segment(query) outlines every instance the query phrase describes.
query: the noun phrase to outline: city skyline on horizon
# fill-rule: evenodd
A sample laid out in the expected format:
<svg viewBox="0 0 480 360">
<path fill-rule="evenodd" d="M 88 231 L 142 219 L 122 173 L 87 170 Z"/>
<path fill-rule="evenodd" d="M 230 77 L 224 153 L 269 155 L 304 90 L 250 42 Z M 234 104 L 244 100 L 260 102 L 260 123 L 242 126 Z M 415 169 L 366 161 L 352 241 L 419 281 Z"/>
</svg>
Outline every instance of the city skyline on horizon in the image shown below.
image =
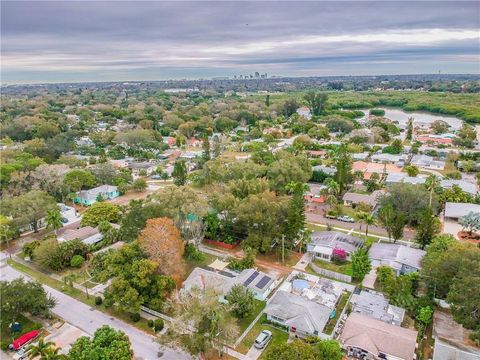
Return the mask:
<svg viewBox="0 0 480 360">
<path fill-rule="evenodd" d="M 480 2 L 411 2 L 407 8 L 402 2 L 277 2 L 131 2 L 71 2 L 25 1 L 23 2 L 1 2 L 2 84 L 33 83 L 188 80 L 251 74 L 257 71 L 283 77 L 361 76 L 429 74 L 480 74 L 479 19 Z"/>
</svg>

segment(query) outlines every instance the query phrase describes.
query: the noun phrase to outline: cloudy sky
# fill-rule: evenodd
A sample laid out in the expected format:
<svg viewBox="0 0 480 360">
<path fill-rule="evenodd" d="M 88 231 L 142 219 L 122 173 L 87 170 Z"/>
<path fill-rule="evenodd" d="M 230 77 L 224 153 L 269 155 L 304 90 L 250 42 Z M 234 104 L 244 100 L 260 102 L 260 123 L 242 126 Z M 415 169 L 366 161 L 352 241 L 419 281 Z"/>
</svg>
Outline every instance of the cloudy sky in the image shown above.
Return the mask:
<svg viewBox="0 0 480 360">
<path fill-rule="evenodd" d="M 480 73 L 480 2 L 443 1 L 415 2 L 374 1 L 300 2 L 210 2 L 72 1 L 1 1 L 1 83 L 59 82 L 66 81 L 153 80 L 223 76 L 258 72 L 286 76 L 401 74 L 426 73 Z"/>
</svg>

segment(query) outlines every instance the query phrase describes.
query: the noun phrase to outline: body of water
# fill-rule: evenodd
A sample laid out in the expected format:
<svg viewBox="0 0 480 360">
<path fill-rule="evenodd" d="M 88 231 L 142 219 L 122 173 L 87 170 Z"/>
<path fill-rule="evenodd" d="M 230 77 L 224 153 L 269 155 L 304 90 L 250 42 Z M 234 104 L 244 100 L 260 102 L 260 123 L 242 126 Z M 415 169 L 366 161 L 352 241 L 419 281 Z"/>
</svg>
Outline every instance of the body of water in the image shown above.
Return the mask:
<svg viewBox="0 0 480 360">
<path fill-rule="evenodd" d="M 461 128 L 463 124 L 463 120 L 455 117 L 439 115 L 434 114 L 426 112 L 406 112 L 400 109 L 390 108 L 374 108 L 377 109 L 381 109 L 385 111 L 385 117 L 391 120 L 396 121 L 403 126 L 407 126 L 408 118 L 412 117 L 414 120 L 414 122 L 431 123 L 437 120 L 441 120 L 446 122 L 451 126 L 451 130 L 457 130 Z M 370 114 L 368 109 L 361 109 L 366 115 Z"/>
</svg>

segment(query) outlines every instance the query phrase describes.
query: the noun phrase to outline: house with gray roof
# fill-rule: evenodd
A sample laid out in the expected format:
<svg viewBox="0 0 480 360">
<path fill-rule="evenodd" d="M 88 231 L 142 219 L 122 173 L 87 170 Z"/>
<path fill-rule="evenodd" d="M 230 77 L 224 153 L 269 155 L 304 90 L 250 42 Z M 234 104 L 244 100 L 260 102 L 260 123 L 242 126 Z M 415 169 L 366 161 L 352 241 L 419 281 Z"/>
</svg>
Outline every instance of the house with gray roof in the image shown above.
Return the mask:
<svg viewBox="0 0 480 360">
<path fill-rule="evenodd" d="M 372 162 L 379 163 L 387 163 L 396 164 L 401 167 L 404 165 L 408 158 L 408 154 L 399 154 L 379 153 L 375 153 L 377 154 L 373 154 L 370 158 Z"/>
<path fill-rule="evenodd" d="M 317 166 L 313 166 L 312 169 L 313 171 L 317 171 L 322 172 L 328 175 L 335 175 L 336 171 L 336 168 L 323 165 L 315 165 Z"/>
<path fill-rule="evenodd" d="M 98 228 L 94 228 L 90 226 L 86 226 L 78 229 L 67 229 L 57 238 L 58 242 L 66 242 L 71 241 L 77 239 L 81 240 L 84 244 L 88 245 L 92 245 L 98 243 L 103 239 L 103 235 L 99 232 Z"/>
<path fill-rule="evenodd" d="M 440 181 L 440 186 L 445 189 L 449 189 L 453 187 L 454 185 L 458 186 L 461 190 L 472 195 L 476 195 L 477 193 L 477 188 L 476 184 L 468 182 L 463 180 L 445 179 Z"/>
<path fill-rule="evenodd" d="M 74 202 L 85 206 L 89 206 L 98 201 L 100 197 L 104 200 L 113 199 L 119 196 L 120 194 L 116 186 L 108 185 L 102 185 L 95 188 L 87 190 L 83 190 L 76 193 L 76 197 L 74 198 Z"/>
<path fill-rule="evenodd" d="M 317 258 L 322 260 L 331 261 L 334 248 L 335 249 L 343 249 L 347 254 L 347 258 L 354 252 L 364 246 L 364 240 L 360 239 L 360 238 L 336 231 L 317 231 L 311 234 L 311 240 L 307 245 L 307 251 L 313 254 Z"/>
<path fill-rule="evenodd" d="M 315 336 L 319 336 L 325 327 L 329 319 L 332 310 L 326 306 L 310 300 L 300 295 L 281 290 L 278 290 L 266 306 L 265 311 L 268 320 L 282 325 L 288 327 L 289 331 L 300 337 Z"/>
<path fill-rule="evenodd" d="M 424 184 L 426 182 L 426 178 L 424 177 L 411 177 L 404 173 L 389 173 L 385 181 L 386 186 L 391 185 L 398 183 L 420 184 Z"/>
<path fill-rule="evenodd" d="M 395 325 L 400 326 L 404 318 L 405 313 L 405 309 L 389 304 L 388 300 L 382 293 L 371 290 L 361 290 L 357 288 L 354 292 L 351 298 L 352 312 L 359 313 Z"/>
<path fill-rule="evenodd" d="M 462 217 L 472 212 L 476 212 L 480 213 L 480 205 L 476 204 L 468 203 L 460 203 L 446 202 L 445 207 L 444 214 L 445 218 L 457 220 Z"/>
<path fill-rule="evenodd" d="M 443 170 L 445 167 L 445 161 L 437 160 L 433 160 L 435 159 L 431 156 L 430 156 L 422 154 L 420 155 L 414 155 L 411 160 L 409 164 L 419 167 L 417 168 L 436 170 Z"/>
<path fill-rule="evenodd" d="M 373 243 L 368 253 L 372 266 L 375 267 L 386 265 L 394 269 L 397 275 L 419 271 L 421 268 L 421 261 L 426 252 L 422 250 L 398 244 L 386 243 Z"/>
<path fill-rule="evenodd" d="M 369 194 L 365 194 L 350 192 L 345 193 L 343 197 L 344 205 L 355 207 L 357 204 L 363 203 L 371 206 L 372 210 L 375 208 L 379 199 L 385 192 L 381 190 L 377 190 Z"/>
</svg>

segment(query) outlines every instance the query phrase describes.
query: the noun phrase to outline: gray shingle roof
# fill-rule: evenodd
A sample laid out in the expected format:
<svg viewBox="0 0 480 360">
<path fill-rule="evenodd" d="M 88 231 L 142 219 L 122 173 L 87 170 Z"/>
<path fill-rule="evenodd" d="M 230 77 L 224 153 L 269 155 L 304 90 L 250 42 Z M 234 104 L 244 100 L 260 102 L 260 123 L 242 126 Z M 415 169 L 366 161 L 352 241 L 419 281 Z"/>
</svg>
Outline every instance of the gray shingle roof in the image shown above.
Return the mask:
<svg viewBox="0 0 480 360">
<path fill-rule="evenodd" d="M 364 243 L 362 239 L 343 233 L 335 231 L 319 231 L 312 233 L 311 238 L 310 244 L 314 245 L 318 245 L 333 248 L 339 248 L 351 253 L 362 247 Z"/>
<path fill-rule="evenodd" d="M 371 247 L 368 254 L 371 259 L 393 262 L 406 265 L 419 269 L 421 268 L 421 261 L 424 255 L 425 255 L 425 251 L 419 249 L 413 248 L 398 244 L 374 243 Z"/>
</svg>

